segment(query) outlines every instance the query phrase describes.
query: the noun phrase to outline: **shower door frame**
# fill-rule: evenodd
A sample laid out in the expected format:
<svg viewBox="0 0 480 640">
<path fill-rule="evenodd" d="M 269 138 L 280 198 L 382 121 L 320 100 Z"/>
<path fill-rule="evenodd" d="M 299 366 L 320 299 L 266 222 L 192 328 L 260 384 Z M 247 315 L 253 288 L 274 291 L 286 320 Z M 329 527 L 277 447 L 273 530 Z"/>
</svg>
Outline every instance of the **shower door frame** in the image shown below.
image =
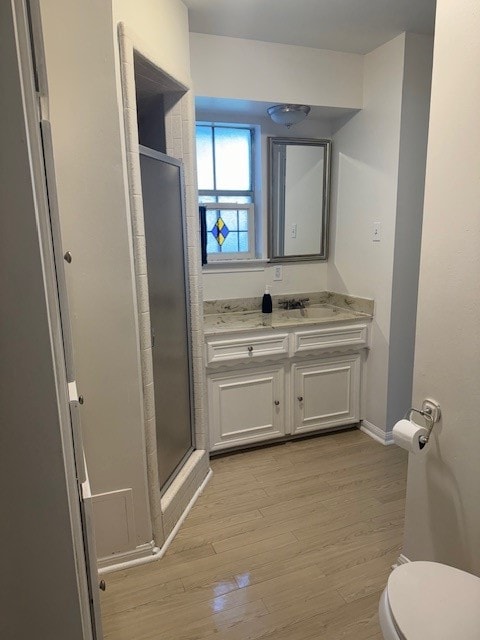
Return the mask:
<svg viewBox="0 0 480 640">
<path fill-rule="evenodd" d="M 179 169 L 180 194 L 181 220 L 183 257 L 185 304 L 185 322 L 188 364 L 189 395 L 189 404 L 191 445 L 174 469 L 160 490 L 161 495 L 163 496 L 177 476 L 187 460 L 196 449 L 196 441 L 194 407 L 194 391 L 192 338 L 192 329 L 189 292 L 190 274 L 187 253 L 187 238 L 184 166 L 182 161 L 143 145 L 138 145 L 139 155 L 144 155 L 153 159 L 175 166 Z M 153 378 L 155 387 L 155 368 L 153 354 L 153 336 L 152 339 L 152 361 L 154 369 L 154 374 Z M 157 409 L 155 407 L 155 421 L 159 420 Z M 147 265 L 147 285 L 148 281 L 148 263 Z M 157 440 L 157 452 L 160 445 Z M 149 300 L 150 318 L 151 310 Z"/>
</svg>

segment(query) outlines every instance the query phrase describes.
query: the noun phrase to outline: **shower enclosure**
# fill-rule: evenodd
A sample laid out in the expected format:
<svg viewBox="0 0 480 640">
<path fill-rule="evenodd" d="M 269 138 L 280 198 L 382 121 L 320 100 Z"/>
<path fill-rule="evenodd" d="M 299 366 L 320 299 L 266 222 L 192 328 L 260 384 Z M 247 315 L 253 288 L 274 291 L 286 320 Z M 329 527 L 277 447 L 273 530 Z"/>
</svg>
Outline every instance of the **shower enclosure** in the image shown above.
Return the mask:
<svg viewBox="0 0 480 640">
<path fill-rule="evenodd" d="M 140 163 L 144 213 L 150 316 L 151 326 L 157 449 L 160 488 L 162 492 L 166 490 L 194 448 L 192 402 L 192 374 L 191 370 L 189 306 L 187 296 L 187 268 L 185 238 L 185 225 L 183 172 L 181 162 L 164 154 L 140 145 Z"/>
</svg>

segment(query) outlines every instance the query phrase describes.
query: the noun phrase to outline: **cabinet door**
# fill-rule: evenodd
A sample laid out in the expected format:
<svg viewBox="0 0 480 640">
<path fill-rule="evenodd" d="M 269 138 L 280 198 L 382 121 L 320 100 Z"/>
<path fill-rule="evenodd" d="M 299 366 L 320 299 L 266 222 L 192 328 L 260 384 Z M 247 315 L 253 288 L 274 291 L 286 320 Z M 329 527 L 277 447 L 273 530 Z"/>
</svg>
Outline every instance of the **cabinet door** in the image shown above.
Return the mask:
<svg viewBox="0 0 480 640">
<path fill-rule="evenodd" d="M 360 374 L 361 354 L 355 354 L 323 359 L 310 364 L 295 364 L 292 369 L 294 378 L 294 433 L 308 432 L 330 427 L 350 424 L 358 422 L 360 418 Z"/>
<path fill-rule="evenodd" d="M 233 372 L 214 374 L 209 379 L 210 427 L 211 450 L 215 450 L 275 438 L 284 435 L 285 430 L 284 426 L 285 418 L 284 367 L 276 366 Z"/>
</svg>

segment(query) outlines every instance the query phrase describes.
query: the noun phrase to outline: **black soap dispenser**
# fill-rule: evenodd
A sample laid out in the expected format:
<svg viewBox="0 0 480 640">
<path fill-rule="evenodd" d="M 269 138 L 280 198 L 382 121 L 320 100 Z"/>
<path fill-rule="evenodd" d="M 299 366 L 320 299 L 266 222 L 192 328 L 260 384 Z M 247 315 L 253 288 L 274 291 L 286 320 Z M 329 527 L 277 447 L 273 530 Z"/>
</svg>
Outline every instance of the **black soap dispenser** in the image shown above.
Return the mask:
<svg viewBox="0 0 480 640">
<path fill-rule="evenodd" d="M 272 298 L 269 292 L 269 288 L 270 287 L 266 286 L 264 296 L 263 294 L 262 303 L 262 313 L 272 313 Z"/>
</svg>

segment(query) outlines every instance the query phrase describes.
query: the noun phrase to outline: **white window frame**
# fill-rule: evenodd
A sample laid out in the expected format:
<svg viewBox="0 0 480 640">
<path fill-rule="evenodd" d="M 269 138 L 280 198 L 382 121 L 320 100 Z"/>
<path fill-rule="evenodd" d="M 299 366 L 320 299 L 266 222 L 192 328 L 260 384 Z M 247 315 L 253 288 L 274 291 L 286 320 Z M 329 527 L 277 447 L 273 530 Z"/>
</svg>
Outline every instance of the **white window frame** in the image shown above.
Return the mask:
<svg viewBox="0 0 480 640">
<path fill-rule="evenodd" d="M 207 264 L 223 262 L 251 260 L 255 259 L 255 217 L 254 213 L 255 209 L 253 203 L 201 203 L 207 210 L 221 210 L 248 211 L 248 236 L 249 252 L 229 252 L 207 253 Z M 207 236 L 211 229 L 207 228 Z"/>
<path fill-rule="evenodd" d="M 205 126 L 216 128 L 231 128 L 246 129 L 250 130 L 251 138 L 250 167 L 250 172 L 251 186 L 250 190 L 220 190 L 215 189 L 211 190 L 198 189 L 199 201 L 199 205 L 211 210 L 226 209 L 240 210 L 240 209 L 248 211 L 249 252 L 221 253 L 207 253 L 207 264 L 227 262 L 240 262 L 256 260 L 257 256 L 256 245 L 256 233 L 255 200 L 257 193 L 255 188 L 256 174 L 256 157 L 255 150 L 256 138 L 258 132 L 255 126 L 241 123 L 225 123 L 211 122 L 199 120 L 194 125 Z M 229 197 L 251 197 L 252 203 L 221 203 L 222 196 Z M 202 202 L 202 196 L 209 197 L 213 196 L 218 198 L 218 202 L 214 203 Z M 207 228 L 207 235 L 211 231 Z"/>
</svg>

